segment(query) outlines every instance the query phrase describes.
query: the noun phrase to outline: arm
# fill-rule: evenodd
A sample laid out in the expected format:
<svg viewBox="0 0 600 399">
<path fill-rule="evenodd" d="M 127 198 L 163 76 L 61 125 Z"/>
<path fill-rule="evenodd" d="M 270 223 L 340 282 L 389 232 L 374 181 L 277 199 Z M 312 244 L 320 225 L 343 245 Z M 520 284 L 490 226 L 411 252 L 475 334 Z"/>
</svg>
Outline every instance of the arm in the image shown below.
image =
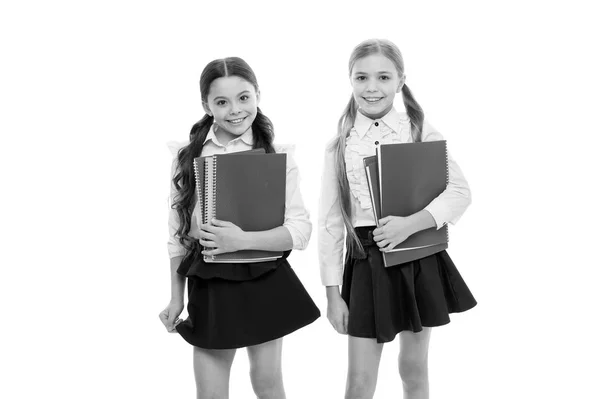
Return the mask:
<svg viewBox="0 0 600 399">
<path fill-rule="evenodd" d="M 448 155 L 448 163 L 449 181 L 446 189 L 436 198 L 429 204 L 425 208 L 432 216 L 435 221 L 435 227 L 439 229 L 448 223 L 456 224 L 471 203 L 471 193 L 469 185 L 463 174 L 461 169 L 449 152 Z M 430 141 L 443 140 L 443 136 L 432 127 L 429 123 L 425 122 L 423 128 L 423 141 Z"/>
<path fill-rule="evenodd" d="M 469 186 L 460 168 L 453 158 L 448 153 L 448 161 L 449 181 L 445 190 L 421 211 L 407 217 L 389 216 L 380 220 L 380 227 L 374 230 L 374 239 L 382 251 L 390 250 L 407 239 L 411 235 L 423 230 L 434 227 L 439 229 L 448 223 L 456 224 L 471 202 L 471 195 Z M 423 128 L 423 141 L 430 141 L 443 140 L 443 136 L 425 121 Z"/>
<path fill-rule="evenodd" d="M 169 239 L 167 245 L 170 261 L 171 298 L 169 304 L 159 315 L 160 320 L 165 326 L 168 332 L 175 332 L 175 326 L 181 321 L 177 318 L 183 310 L 185 282 L 185 277 L 178 274 L 177 271 L 185 254 L 186 250 L 179 242 L 176 236 L 177 228 L 179 224 L 179 219 L 177 213 L 171 206 L 174 197 L 176 193 L 172 181 L 169 200 L 169 217 L 168 221 L 169 233 Z M 173 163 L 171 176 L 173 176 L 176 169 L 176 162 L 174 159 Z"/>
<path fill-rule="evenodd" d="M 328 305 L 327 312 L 328 319 L 336 331 L 341 334 L 347 334 L 348 308 L 341 296 L 339 287 L 342 283 L 343 271 L 343 250 L 345 229 L 339 203 L 339 196 L 337 190 L 337 179 L 335 173 L 334 152 L 327 149 L 325 155 L 322 170 L 321 191 L 319 200 L 318 229 L 318 250 L 322 284 L 326 287 L 326 293 Z"/>
<path fill-rule="evenodd" d="M 178 256 L 170 259 L 170 265 L 171 287 L 171 303 L 179 303 L 183 305 L 184 297 L 185 277 L 178 274 L 177 271 L 181 263 L 183 256 Z"/>
<path fill-rule="evenodd" d="M 318 252 L 320 268 L 321 281 L 324 286 L 338 286 L 342 284 L 343 274 L 343 255 L 345 228 L 339 202 L 339 197 L 337 189 L 337 178 L 335 174 L 335 154 L 330 144 L 328 144 L 323 163 L 322 169 L 321 188 L 318 209 Z"/>
<path fill-rule="evenodd" d="M 178 317 L 183 310 L 184 306 L 183 301 L 185 282 L 185 278 L 177 273 L 177 270 L 183 258 L 181 255 L 177 257 L 171 258 L 170 263 L 171 287 L 171 300 L 167 306 L 159 315 L 160 320 L 165 326 L 168 332 L 176 332 L 175 328 L 181 321 Z"/>
</svg>

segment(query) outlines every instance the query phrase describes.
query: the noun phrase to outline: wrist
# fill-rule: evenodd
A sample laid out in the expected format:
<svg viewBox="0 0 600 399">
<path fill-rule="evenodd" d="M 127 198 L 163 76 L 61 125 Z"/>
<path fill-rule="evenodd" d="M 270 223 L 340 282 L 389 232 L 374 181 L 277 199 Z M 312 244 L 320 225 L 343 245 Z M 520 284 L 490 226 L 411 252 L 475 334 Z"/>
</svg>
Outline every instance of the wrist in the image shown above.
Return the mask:
<svg viewBox="0 0 600 399">
<path fill-rule="evenodd" d="M 172 296 L 170 302 L 171 305 L 183 305 L 183 295 L 175 295 L 177 296 Z"/>
<path fill-rule="evenodd" d="M 414 234 L 420 230 L 418 226 L 419 225 L 418 214 L 418 212 L 407 217 L 407 231 L 409 236 Z"/>
<path fill-rule="evenodd" d="M 238 244 L 238 250 L 247 250 L 252 248 L 252 235 L 250 232 L 242 231 L 241 230 L 240 237 Z"/>
<path fill-rule="evenodd" d="M 328 301 L 339 299 L 341 298 L 341 295 L 339 290 L 339 286 L 335 285 L 331 286 L 326 286 L 326 296 Z"/>
<path fill-rule="evenodd" d="M 431 215 L 427 210 L 422 210 L 410 216 L 407 219 L 408 225 L 408 229 L 411 235 L 423 230 L 436 226 L 435 221 Z"/>
</svg>

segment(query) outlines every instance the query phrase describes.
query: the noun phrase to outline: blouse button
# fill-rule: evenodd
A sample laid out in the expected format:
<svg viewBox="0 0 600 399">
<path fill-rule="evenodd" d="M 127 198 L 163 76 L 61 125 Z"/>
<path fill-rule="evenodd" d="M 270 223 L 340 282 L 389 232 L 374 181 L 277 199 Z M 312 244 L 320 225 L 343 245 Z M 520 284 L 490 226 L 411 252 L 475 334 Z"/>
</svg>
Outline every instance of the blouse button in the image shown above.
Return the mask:
<svg viewBox="0 0 600 399">
<path fill-rule="evenodd" d="M 374 143 L 375 145 L 379 145 L 379 141 L 375 141 Z"/>
<path fill-rule="evenodd" d="M 376 122 L 373 124 L 377 127 L 380 125 L 378 124 L 380 123 Z"/>
</svg>

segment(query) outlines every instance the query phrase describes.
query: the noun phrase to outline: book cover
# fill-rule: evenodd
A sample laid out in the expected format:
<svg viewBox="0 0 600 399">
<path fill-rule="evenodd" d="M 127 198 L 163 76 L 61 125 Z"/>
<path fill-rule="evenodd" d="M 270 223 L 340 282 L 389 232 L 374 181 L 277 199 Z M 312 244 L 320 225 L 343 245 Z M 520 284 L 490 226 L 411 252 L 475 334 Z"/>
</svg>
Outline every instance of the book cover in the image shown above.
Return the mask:
<svg viewBox="0 0 600 399">
<path fill-rule="evenodd" d="M 285 212 L 286 164 L 287 154 L 261 154 L 235 153 L 235 157 L 228 154 L 214 154 L 205 168 L 208 198 L 205 202 L 205 214 L 208 220 L 213 217 L 220 220 L 232 222 L 245 231 L 264 231 L 283 225 Z M 206 262 L 233 262 L 237 263 L 258 262 L 277 259 L 283 255 L 283 251 L 244 250 L 235 252 L 204 257 Z"/>
<path fill-rule="evenodd" d="M 429 142 L 381 145 L 377 156 L 365 158 L 364 163 L 372 199 L 374 215 L 378 225 L 381 218 L 391 215 L 398 216 L 408 216 L 421 210 L 446 189 L 448 179 L 446 141 Z M 448 234 L 447 225 L 438 230 L 434 227 L 416 233 L 390 251 L 383 253 L 384 263 L 386 267 L 400 264 L 425 257 L 446 249 L 448 245 Z"/>
</svg>

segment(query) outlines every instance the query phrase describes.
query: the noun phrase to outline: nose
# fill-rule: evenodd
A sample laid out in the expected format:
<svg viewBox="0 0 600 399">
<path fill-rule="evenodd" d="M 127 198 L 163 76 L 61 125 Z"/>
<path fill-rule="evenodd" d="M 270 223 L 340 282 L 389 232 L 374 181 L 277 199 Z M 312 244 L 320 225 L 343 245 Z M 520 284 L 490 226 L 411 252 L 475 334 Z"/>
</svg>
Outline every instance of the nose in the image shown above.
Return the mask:
<svg viewBox="0 0 600 399">
<path fill-rule="evenodd" d="M 369 92 L 373 92 L 377 91 L 376 84 L 376 83 L 374 80 L 370 79 L 369 80 L 367 83 L 366 90 Z"/>
<path fill-rule="evenodd" d="M 240 113 L 241 111 L 241 110 L 238 103 L 236 102 L 235 101 L 232 105 L 230 110 L 230 114 L 235 115 Z"/>
</svg>

